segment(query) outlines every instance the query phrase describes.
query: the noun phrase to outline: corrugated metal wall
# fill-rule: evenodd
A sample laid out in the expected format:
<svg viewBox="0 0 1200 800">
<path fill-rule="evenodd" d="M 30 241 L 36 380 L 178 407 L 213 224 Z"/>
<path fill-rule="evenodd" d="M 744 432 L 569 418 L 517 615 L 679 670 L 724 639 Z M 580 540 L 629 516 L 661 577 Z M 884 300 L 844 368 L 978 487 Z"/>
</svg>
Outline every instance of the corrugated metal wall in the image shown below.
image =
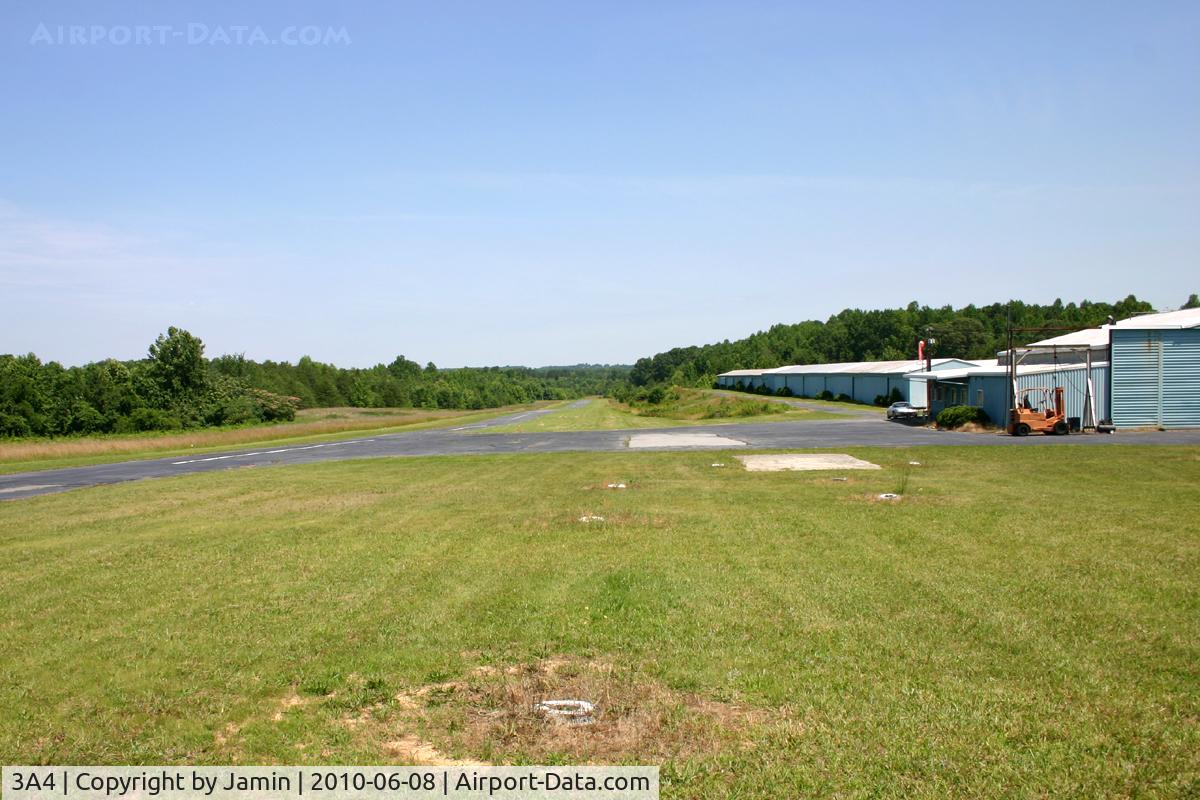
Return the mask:
<svg viewBox="0 0 1200 800">
<path fill-rule="evenodd" d="M 1113 370 L 1111 391 L 1114 423 L 1121 427 L 1140 427 L 1153 426 L 1169 428 L 1200 427 L 1200 330 L 1129 330 L 1113 329 L 1111 333 Z"/>
<path fill-rule="evenodd" d="M 815 397 L 827 390 L 835 396 L 845 393 L 860 403 L 873 404 L 878 395 L 890 395 L 893 388 L 899 389 L 905 399 L 910 399 L 915 386 L 920 392 L 923 403 L 924 383 L 912 382 L 901 375 L 840 373 L 810 373 L 804 374 L 770 373 L 759 378 L 743 377 L 718 379 L 723 386 L 734 387 L 739 380 L 748 388 L 764 384 L 774 392 L 786 387 L 792 391 L 794 395 L 802 397 Z"/>
<path fill-rule="evenodd" d="M 1200 329 L 1163 331 L 1163 380 L 1164 384 L 1163 401 L 1163 426 L 1169 428 L 1200 427 Z"/>
<path fill-rule="evenodd" d="M 1055 372 L 1020 375 L 1017 380 L 1018 390 L 1046 387 L 1050 389 L 1060 386 L 1064 388 L 1064 401 L 1067 417 L 1078 417 L 1082 423 L 1085 417 L 1084 410 L 1086 393 L 1085 368 L 1074 368 Z M 983 407 L 995 425 L 1006 425 L 1008 413 L 1008 402 L 1007 377 L 1003 375 L 973 376 L 968 381 L 968 404 Z M 1108 418 L 1108 366 L 1100 365 L 1092 368 L 1093 386 L 1097 419 Z"/>
</svg>

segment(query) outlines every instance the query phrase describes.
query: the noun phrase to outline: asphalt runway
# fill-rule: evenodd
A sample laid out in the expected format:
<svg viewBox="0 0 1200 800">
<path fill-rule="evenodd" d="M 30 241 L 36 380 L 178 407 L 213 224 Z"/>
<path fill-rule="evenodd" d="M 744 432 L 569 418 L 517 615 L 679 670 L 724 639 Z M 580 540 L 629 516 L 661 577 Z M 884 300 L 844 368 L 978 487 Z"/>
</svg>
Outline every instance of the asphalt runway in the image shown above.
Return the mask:
<svg viewBox="0 0 1200 800">
<path fill-rule="evenodd" d="M 331 442 L 262 449 L 250 448 L 213 453 L 0 475 L 0 500 L 14 500 L 92 486 L 245 467 L 269 467 L 366 458 L 510 453 L 607 452 L 628 451 L 631 437 L 648 434 L 691 436 L 708 434 L 743 443 L 738 449 L 796 449 L 859 446 L 909 447 L 914 446 L 1109 446 L 1125 444 L 1200 445 L 1200 430 L 1121 432 L 1109 435 L 1088 434 L 1065 437 L 1038 436 L 1014 437 L 1001 434 L 956 433 L 886 421 L 877 415 L 849 414 L 834 420 L 732 424 L 631 430 L 528 433 L 488 433 L 487 429 L 520 422 L 555 410 L 541 410 L 509 415 L 453 429 L 420 430 Z M 633 452 L 700 449 L 681 440 L 680 444 L 639 446 Z M 728 445 L 705 449 L 730 450 Z"/>
</svg>

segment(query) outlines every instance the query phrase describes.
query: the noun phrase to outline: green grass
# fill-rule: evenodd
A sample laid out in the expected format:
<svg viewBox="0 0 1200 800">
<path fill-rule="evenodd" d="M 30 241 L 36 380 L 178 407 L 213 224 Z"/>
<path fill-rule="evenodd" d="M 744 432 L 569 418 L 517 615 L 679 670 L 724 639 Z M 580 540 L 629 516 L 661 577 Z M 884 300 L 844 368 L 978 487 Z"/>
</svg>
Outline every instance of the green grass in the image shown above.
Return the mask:
<svg viewBox="0 0 1200 800">
<path fill-rule="evenodd" d="M 799 421 L 833 419 L 838 415 L 825 412 L 800 409 L 788 409 L 777 412 L 738 416 L 700 417 L 721 406 L 728 406 L 752 408 L 766 398 L 738 398 L 731 401 L 720 398 L 708 398 L 704 401 L 674 404 L 664 409 L 666 414 L 678 414 L 681 418 L 647 415 L 608 399 L 590 399 L 585 406 L 575 408 L 567 405 L 552 413 L 542 415 L 514 424 L 488 428 L 485 433 L 574 431 L 587 430 L 618 430 L 775 421 Z M 685 418 L 694 414 L 696 418 Z"/>
<path fill-rule="evenodd" d="M 273 446 L 335 441 L 409 431 L 459 426 L 553 404 L 540 402 L 478 411 L 460 410 L 388 409 L 308 409 L 299 413 L 296 422 L 124 435 L 108 435 L 36 439 L 0 440 L 0 474 L 53 469 L 215 452 L 261 446 Z"/>
<path fill-rule="evenodd" d="M 602 760 L 665 762 L 663 797 L 1197 797 L 1200 779 L 1200 455 L 1195 447 L 848 448 L 885 468 L 876 472 L 751 474 L 738 469 L 731 453 L 613 453 L 372 460 L 221 472 L 95 488 L 0 505 L 0 763 L 382 763 L 398 758 L 389 743 L 411 732 L 455 755 L 519 761 L 574 760 L 603 726 L 556 744 L 498 735 L 481 751 L 465 732 L 482 717 L 464 685 L 481 665 L 519 666 L 553 655 L 613 665 L 614 696 L 639 698 L 603 709 L 617 717 L 653 701 L 674 711 L 647 718 L 654 737 L 609 746 Z M 394 698 L 437 683 L 420 714 Z M 703 716 L 684 698 L 699 698 L 735 714 Z M 904 487 L 902 502 L 875 502 L 874 495 Z"/>
</svg>

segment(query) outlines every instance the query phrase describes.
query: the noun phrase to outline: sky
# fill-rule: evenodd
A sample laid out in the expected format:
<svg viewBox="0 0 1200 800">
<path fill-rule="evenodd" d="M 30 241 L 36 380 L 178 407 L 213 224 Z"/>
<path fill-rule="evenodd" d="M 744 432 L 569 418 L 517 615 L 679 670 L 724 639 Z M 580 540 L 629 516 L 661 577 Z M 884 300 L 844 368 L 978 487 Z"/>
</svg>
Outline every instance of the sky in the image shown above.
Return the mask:
<svg viewBox="0 0 1200 800">
<path fill-rule="evenodd" d="M 624 363 L 673 347 L 739 338 L 774 324 L 826 318 L 844 308 L 1119 299 L 1132 293 L 1162 309 L 1177 308 L 1200 283 L 1200 2 L 593 2 L 106 3 L 91 1 L 0 4 L 0 350 L 69 363 L 139 356 L 171 324 L 202 337 L 209 353 L 294 361 L 303 355 L 344 366 L 366 366 L 403 356 L 440 365 Z"/>
</svg>

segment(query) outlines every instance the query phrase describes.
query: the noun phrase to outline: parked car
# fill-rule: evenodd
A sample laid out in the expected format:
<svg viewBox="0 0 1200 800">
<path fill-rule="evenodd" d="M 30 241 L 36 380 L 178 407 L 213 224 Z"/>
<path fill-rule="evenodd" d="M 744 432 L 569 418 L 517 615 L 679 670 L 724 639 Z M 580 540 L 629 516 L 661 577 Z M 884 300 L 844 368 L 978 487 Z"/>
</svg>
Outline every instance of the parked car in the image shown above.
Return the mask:
<svg viewBox="0 0 1200 800">
<path fill-rule="evenodd" d="M 888 420 L 897 419 L 912 419 L 921 416 L 923 410 L 914 406 L 910 403 L 905 401 L 901 401 L 891 404 L 888 408 L 886 414 Z"/>
</svg>

